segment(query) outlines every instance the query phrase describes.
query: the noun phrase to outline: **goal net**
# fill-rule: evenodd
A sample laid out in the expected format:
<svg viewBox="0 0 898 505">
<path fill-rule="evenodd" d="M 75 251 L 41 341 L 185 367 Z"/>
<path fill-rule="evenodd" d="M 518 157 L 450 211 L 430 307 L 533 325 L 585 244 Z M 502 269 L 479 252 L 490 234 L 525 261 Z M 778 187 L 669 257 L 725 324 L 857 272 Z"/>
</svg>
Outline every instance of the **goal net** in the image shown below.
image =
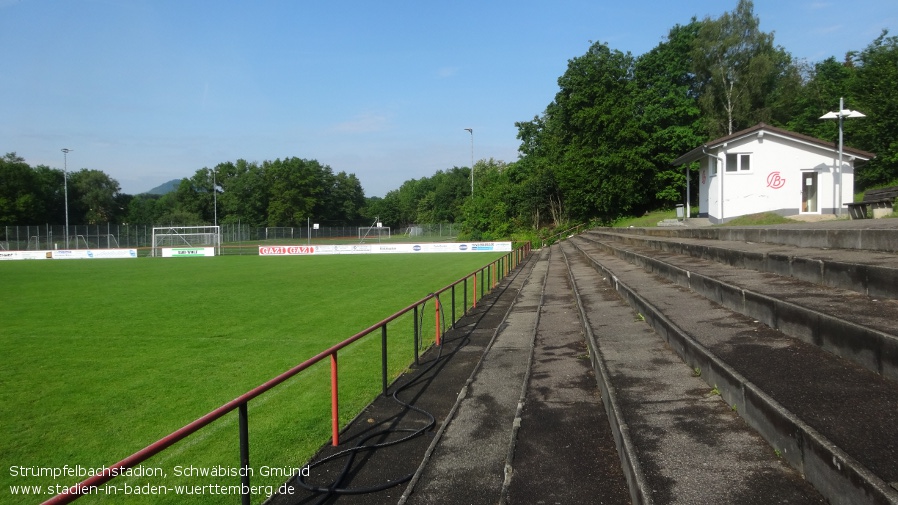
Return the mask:
<svg viewBox="0 0 898 505">
<path fill-rule="evenodd" d="M 294 239 L 294 228 L 290 227 L 265 227 L 265 240 L 280 239 Z"/>
<path fill-rule="evenodd" d="M 391 231 L 390 227 L 385 227 L 382 226 L 378 227 L 358 227 L 359 240 L 365 240 L 366 238 L 389 239 L 391 236 Z"/>
<path fill-rule="evenodd" d="M 152 231 L 152 256 L 157 257 L 162 256 L 162 249 L 186 249 L 213 248 L 215 256 L 220 255 L 221 234 L 219 226 L 170 226 L 168 227 L 154 227 Z"/>
</svg>

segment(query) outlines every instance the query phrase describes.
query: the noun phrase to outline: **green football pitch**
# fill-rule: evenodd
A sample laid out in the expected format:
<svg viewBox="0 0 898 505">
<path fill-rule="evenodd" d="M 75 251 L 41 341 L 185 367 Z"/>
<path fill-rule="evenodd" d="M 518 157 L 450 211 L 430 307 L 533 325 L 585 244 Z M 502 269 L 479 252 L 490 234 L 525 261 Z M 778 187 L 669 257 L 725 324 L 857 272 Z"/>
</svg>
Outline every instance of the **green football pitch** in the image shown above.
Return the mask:
<svg viewBox="0 0 898 505">
<path fill-rule="evenodd" d="M 37 503 L 50 497 L 48 485 L 71 485 L 84 479 L 71 474 L 112 464 L 286 370 L 500 257 L 498 253 L 459 254 L 274 257 L 227 256 L 208 259 L 157 259 L 0 262 L 0 344 L 4 357 L 0 363 L 0 412 L 2 416 L 0 503 Z M 214 484 L 239 484 L 239 479 L 182 475 L 184 468 L 210 469 L 239 467 L 236 411 L 147 461 L 143 467 L 164 470 L 162 477 L 130 476 L 112 480 L 118 487 L 84 498 L 77 503 L 238 503 L 239 497 L 214 494 Z M 330 427 L 329 366 L 325 363 L 315 366 L 249 403 L 251 463 L 276 468 L 300 467 L 328 438 Z M 351 419 L 378 393 L 380 385 L 380 340 L 379 331 L 339 354 L 341 424 Z M 410 314 L 389 324 L 390 376 L 396 377 L 413 359 L 413 322 Z M 179 484 L 211 486 L 187 495 L 144 488 L 147 493 L 133 494 L 139 485 L 175 486 Z M 435 326 L 432 302 L 421 313 L 424 338 L 434 339 Z M 12 495 L 11 486 L 41 485 L 43 497 Z M 252 485 L 277 485 L 286 479 L 256 473 Z M 130 482 L 130 495 L 108 496 Z M 457 316 L 461 316 L 462 292 L 456 291 Z M 448 295 L 442 296 L 445 307 L 452 302 Z M 265 498 L 258 492 L 254 504 Z"/>
</svg>

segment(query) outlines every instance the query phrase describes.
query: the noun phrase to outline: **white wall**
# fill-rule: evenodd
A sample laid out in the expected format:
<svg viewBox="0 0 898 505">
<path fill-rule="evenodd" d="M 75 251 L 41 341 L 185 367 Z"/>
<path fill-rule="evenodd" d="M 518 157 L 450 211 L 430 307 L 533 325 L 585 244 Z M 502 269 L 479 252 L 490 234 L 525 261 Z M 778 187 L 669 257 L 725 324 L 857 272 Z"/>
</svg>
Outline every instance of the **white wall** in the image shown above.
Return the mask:
<svg viewBox="0 0 898 505">
<path fill-rule="evenodd" d="M 703 165 L 709 174 L 704 185 L 700 183 L 700 213 L 707 213 L 713 222 L 725 221 L 742 215 L 764 212 L 775 212 L 785 215 L 801 214 L 803 172 L 817 172 L 817 211 L 812 213 L 833 213 L 837 205 L 833 168 L 837 162 L 837 152 L 765 132 L 762 137 L 755 133 L 709 151 L 721 157 L 716 176 L 711 176 L 708 167 L 713 158 L 706 157 Z M 853 169 L 846 155 L 842 177 L 842 204 L 851 202 L 853 198 Z M 750 154 L 750 169 L 727 172 L 722 161 L 729 154 Z M 719 194 L 723 191 L 723 208 L 721 208 Z"/>
</svg>

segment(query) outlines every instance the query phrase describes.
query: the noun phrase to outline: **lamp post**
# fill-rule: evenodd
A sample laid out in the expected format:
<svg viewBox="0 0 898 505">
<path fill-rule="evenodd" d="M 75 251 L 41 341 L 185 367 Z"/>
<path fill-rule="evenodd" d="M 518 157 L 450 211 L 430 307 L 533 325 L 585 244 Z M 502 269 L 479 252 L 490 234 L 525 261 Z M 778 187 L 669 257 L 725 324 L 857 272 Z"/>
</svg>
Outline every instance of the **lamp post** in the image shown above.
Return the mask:
<svg viewBox="0 0 898 505">
<path fill-rule="evenodd" d="M 65 213 L 65 231 L 66 249 L 69 249 L 69 235 L 68 231 L 69 225 L 68 206 L 67 197 L 67 154 L 73 150 L 66 148 L 62 148 L 61 150 L 64 154 L 64 191 Z"/>
<path fill-rule="evenodd" d="M 840 96 L 839 112 L 829 112 L 819 118 L 822 119 L 838 119 L 838 130 L 839 134 L 838 147 L 838 165 L 836 168 L 837 179 L 836 183 L 837 187 L 836 191 L 837 195 L 837 213 L 841 218 L 842 212 L 842 174 L 843 152 L 843 118 L 861 118 L 866 116 L 858 111 L 849 110 L 844 108 L 844 98 Z"/>
<path fill-rule="evenodd" d="M 472 200 L 474 195 L 474 145 L 473 128 L 464 128 L 464 130 L 469 132 L 471 137 L 471 194 Z"/>
</svg>

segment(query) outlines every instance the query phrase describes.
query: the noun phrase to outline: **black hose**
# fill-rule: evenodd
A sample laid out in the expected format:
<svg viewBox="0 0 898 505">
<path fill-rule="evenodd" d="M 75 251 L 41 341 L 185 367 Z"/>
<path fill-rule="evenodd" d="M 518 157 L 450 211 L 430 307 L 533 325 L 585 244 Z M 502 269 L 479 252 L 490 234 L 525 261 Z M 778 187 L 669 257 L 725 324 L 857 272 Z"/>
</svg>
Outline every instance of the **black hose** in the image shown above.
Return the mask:
<svg viewBox="0 0 898 505">
<path fill-rule="evenodd" d="M 439 345 L 437 355 L 428 366 L 420 370 L 411 381 L 393 390 L 392 399 L 405 409 L 417 412 L 425 416 L 428 420 L 426 425 L 417 429 L 405 428 L 389 428 L 372 433 L 359 440 L 356 445 L 331 455 L 308 465 L 310 469 L 342 457 L 346 457 L 346 461 L 341 471 L 329 486 L 315 486 L 305 482 L 305 478 L 300 474 L 296 475 L 296 480 L 299 485 L 309 491 L 321 495 L 316 503 L 320 504 L 337 495 L 348 495 L 372 493 L 384 490 L 409 481 L 414 476 L 414 472 L 408 474 L 397 479 L 393 479 L 378 485 L 354 488 L 342 487 L 352 469 L 356 456 L 364 451 L 369 451 L 398 444 L 419 436 L 432 428 L 437 423 L 435 417 L 430 413 L 409 403 L 405 402 L 398 398 L 399 393 L 413 385 L 440 362 L 442 358 L 443 346 Z M 395 440 L 369 445 L 365 445 L 371 439 L 395 433 L 407 433 L 409 434 Z M 431 293 L 437 302 L 443 322 L 445 318 L 443 306 L 439 299 L 439 295 Z M 419 329 L 422 325 L 426 300 L 419 315 Z"/>
</svg>

